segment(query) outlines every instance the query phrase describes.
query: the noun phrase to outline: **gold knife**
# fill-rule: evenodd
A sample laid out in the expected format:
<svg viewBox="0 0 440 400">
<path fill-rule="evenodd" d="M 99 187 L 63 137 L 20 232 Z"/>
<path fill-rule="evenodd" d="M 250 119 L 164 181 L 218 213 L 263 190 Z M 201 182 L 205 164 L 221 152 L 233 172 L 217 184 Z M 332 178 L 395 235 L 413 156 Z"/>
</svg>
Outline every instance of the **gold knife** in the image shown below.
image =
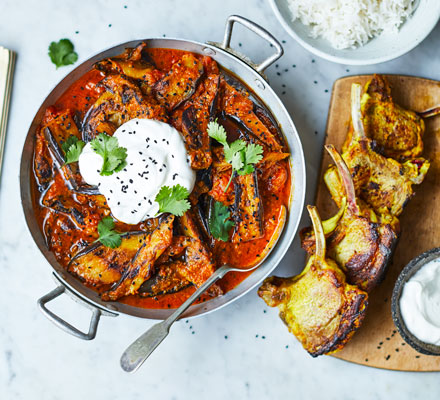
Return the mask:
<svg viewBox="0 0 440 400">
<path fill-rule="evenodd" d="M 4 48 L 0 46 L 0 176 L 1 176 L 3 156 L 5 143 L 7 122 L 12 86 L 12 81 L 16 54 L 12 51 Z"/>
</svg>

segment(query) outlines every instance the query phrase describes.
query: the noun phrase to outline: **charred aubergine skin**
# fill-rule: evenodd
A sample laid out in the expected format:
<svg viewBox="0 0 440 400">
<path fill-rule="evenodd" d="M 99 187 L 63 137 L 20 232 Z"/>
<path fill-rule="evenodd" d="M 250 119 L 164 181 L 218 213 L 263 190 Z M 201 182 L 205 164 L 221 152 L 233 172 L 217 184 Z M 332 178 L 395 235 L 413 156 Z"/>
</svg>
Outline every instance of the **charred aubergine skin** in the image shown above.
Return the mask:
<svg viewBox="0 0 440 400">
<path fill-rule="evenodd" d="M 334 261 L 326 256 L 326 242 L 320 218 L 315 207 L 307 206 L 313 223 L 316 242 L 315 251 L 301 274 L 290 278 L 271 277 L 266 279 L 258 291 L 258 295 L 271 307 L 278 307 L 280 311 L 280 317 L 308 352 L 314 357 L 335 352 L 344 347 L 361 324 L 365 315 L 368 302 L 368 294 L 356 286 L 347 283 L 344 274 Z"/>
</svg>

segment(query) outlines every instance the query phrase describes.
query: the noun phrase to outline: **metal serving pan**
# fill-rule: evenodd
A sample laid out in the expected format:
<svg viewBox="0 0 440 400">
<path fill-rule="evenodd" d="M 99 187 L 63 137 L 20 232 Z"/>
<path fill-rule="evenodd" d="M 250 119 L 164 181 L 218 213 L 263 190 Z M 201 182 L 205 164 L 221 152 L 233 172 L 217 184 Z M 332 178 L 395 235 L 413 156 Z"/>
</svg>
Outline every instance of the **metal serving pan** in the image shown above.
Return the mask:
<svg viewBox="0 0 440 400">
<path fill-rule="evenodd" d="M 229 304 L 256 286 L 277 266 L 288 249 L 297 230 L 303 209 L 305 193 L 305 166 L 302 146 L 294 124 L 284 106 L 263 75 L 263 71 L 283 54 L 282 46 L 269 32 L 251 21 L 239 16 L 232 15 L 227 20 L 223 43 L 201 43 L 188 40 L 164 38 L 141 39 L 124 43 L 104 51 L 85 61 L 71 72 L 54 88 L 41 105 L 30 126 L 23 148 L 20 170 L 20 183 L 22 204 L 27 224 L 34 240 L 52 268 L 57 287 L 52 291 L 38 300 L 39 307 L 46 316 L 59 327 L 69 333 L 82 339 L 89 340 L 95 337 L 100 316 L 115 316 L 123 314 L 149 319 L 164 319 L 170 315 L 173 310 L 165 309 L 144 309 L 117 302 L 104 302 L 95 291 L 83 285 L 78 279 L 66 272 L 48 249 L 36 220 L 32 204 L 31 183 L 35 132 L 47 107 L 53 104 L 66 89 L 86 72 L 92 68 L 93 64 L 101 59 L 118 55 L 128 47 L 135 47 L 140 41 L 146 41 L 151 48 L 166 48 L 183 50 L 210 56 L 223 68 L 240 78 L 266 106 L 272 113 L 282 130 L 290 148 L 292 184 L 288 218 L 283 232 L 277 244 L 262 265 L 234 289 L 223 295 L 203 303 L 191 306 L 184 315 L 185 318 L 206 314 Z M 276 52 L 259 64 L 254 64 L 244 57 L 229 48 L 233 26 L 235 22 L 241 24 L 271 44 Z M 45 304 L 63 293 L 68 295 L 93 311 L 88 333 L 80 331 L 46 308 Z"/>
</svg>

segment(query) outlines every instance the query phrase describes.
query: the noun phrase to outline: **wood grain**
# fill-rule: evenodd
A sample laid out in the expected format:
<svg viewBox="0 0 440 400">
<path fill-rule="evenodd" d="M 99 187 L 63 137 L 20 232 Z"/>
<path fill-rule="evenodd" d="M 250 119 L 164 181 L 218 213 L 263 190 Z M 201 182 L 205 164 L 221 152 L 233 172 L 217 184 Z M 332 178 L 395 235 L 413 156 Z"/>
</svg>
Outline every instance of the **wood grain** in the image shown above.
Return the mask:
<svg viewBox="0 0 440 400">
<path fill-rule="evenodd" d="M 432 164 L 425 180 L 421 185 L 415 187 L 415 194 L 400 217 L 402 232 L 384 282 L 371 293 L 367 315 L 361 328 L 346 347 L 334 356 L 344 360 L 370 366 L 395 370 L 418 371 L 440 371 L 440 357 L 421 355 L 405 343 L 394 326 L 391 315 L 391 294 L 397 277 L 402 269 L 412 258 L 429 249 L 440 246 L 440 210 L 438 206 L 440 199 L 440 116 L 425 120 L 426 130 L 424 137 L 425 150 L 423 156 L 431 160 Z M 440 82 L 415 77 L 392 75 L 385 75 L 391 85 L 394 102 L 404 107 L 416 111 L 421 111 L 440 104 Z M 326 131 L 325 143 L 332 143 L 339 151 L 346 136 L 350 119 L 350 92 L 352 83 L 359 83 L 363 85 L 370 79 L 371 75 L 345 77 L 336 81 L 333 88 Z M 322 175 L 331 162 L 330 157 L 323 151 L 320 177 L 316 199 L 316 203 L 323 218 L 326 218 L 334 213 L 336 209 L 322 179 Z"/>
</svg>

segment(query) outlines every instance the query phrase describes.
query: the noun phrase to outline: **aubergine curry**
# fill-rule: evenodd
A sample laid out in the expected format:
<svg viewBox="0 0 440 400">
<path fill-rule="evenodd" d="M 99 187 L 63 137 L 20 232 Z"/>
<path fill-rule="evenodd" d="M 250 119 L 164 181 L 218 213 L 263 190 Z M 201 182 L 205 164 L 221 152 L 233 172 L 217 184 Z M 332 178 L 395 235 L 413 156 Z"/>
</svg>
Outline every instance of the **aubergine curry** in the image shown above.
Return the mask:
<svg viewBox="0 0 440 400">
<path fill-rule="evenodd" d="M 245 268 L 260 262 L 274 245 L 280 234 L 287 215 L 291 184 L 288 149 L 278 127 L 269 111 L 238 79 L 222 69 L 209 57 L 179 50 L 148 48 L 144 42 L 118 56 L 100 61 L 92 69 L 71 85 L 55 104 L 47 109 L 36 134 L 34 161 L 33 199 L 36 216 L 48 247 L 62 266 L 86 285 L 99 292 L 103 300 L 118 301 L 144 308 L 176 308 L 219 267 L 225 264 Z M 180 133 L 195 182 L 186 199 L 174 197 L 186 192 L 184 188 L 170 187 L 168 202 L 183 205 L 178 211 L 158 213 L 135 224 L 124 223 L 113 215 L 108 200 L 96 185 L 92 185 L 84 179 L 84 171 L 75 154 L 96 140 L 108 150 L 114 134 L 125 122 L 144 119 L 153 120 L 170 125 Z M 246 277 L 248 273 L 230 273 L 201 297 L 203 301 L 231 290 Z M 125 171 L 124 150 L 116 146 L 102 165 L 101 176 L 106 165 L 117 178 L 118 170 Z M 209 132 L 212 127 L 226 134 L 223 141 Z M 158 201 L 158 197 L 144 198 L 150 203 Z"/>
</svg>

